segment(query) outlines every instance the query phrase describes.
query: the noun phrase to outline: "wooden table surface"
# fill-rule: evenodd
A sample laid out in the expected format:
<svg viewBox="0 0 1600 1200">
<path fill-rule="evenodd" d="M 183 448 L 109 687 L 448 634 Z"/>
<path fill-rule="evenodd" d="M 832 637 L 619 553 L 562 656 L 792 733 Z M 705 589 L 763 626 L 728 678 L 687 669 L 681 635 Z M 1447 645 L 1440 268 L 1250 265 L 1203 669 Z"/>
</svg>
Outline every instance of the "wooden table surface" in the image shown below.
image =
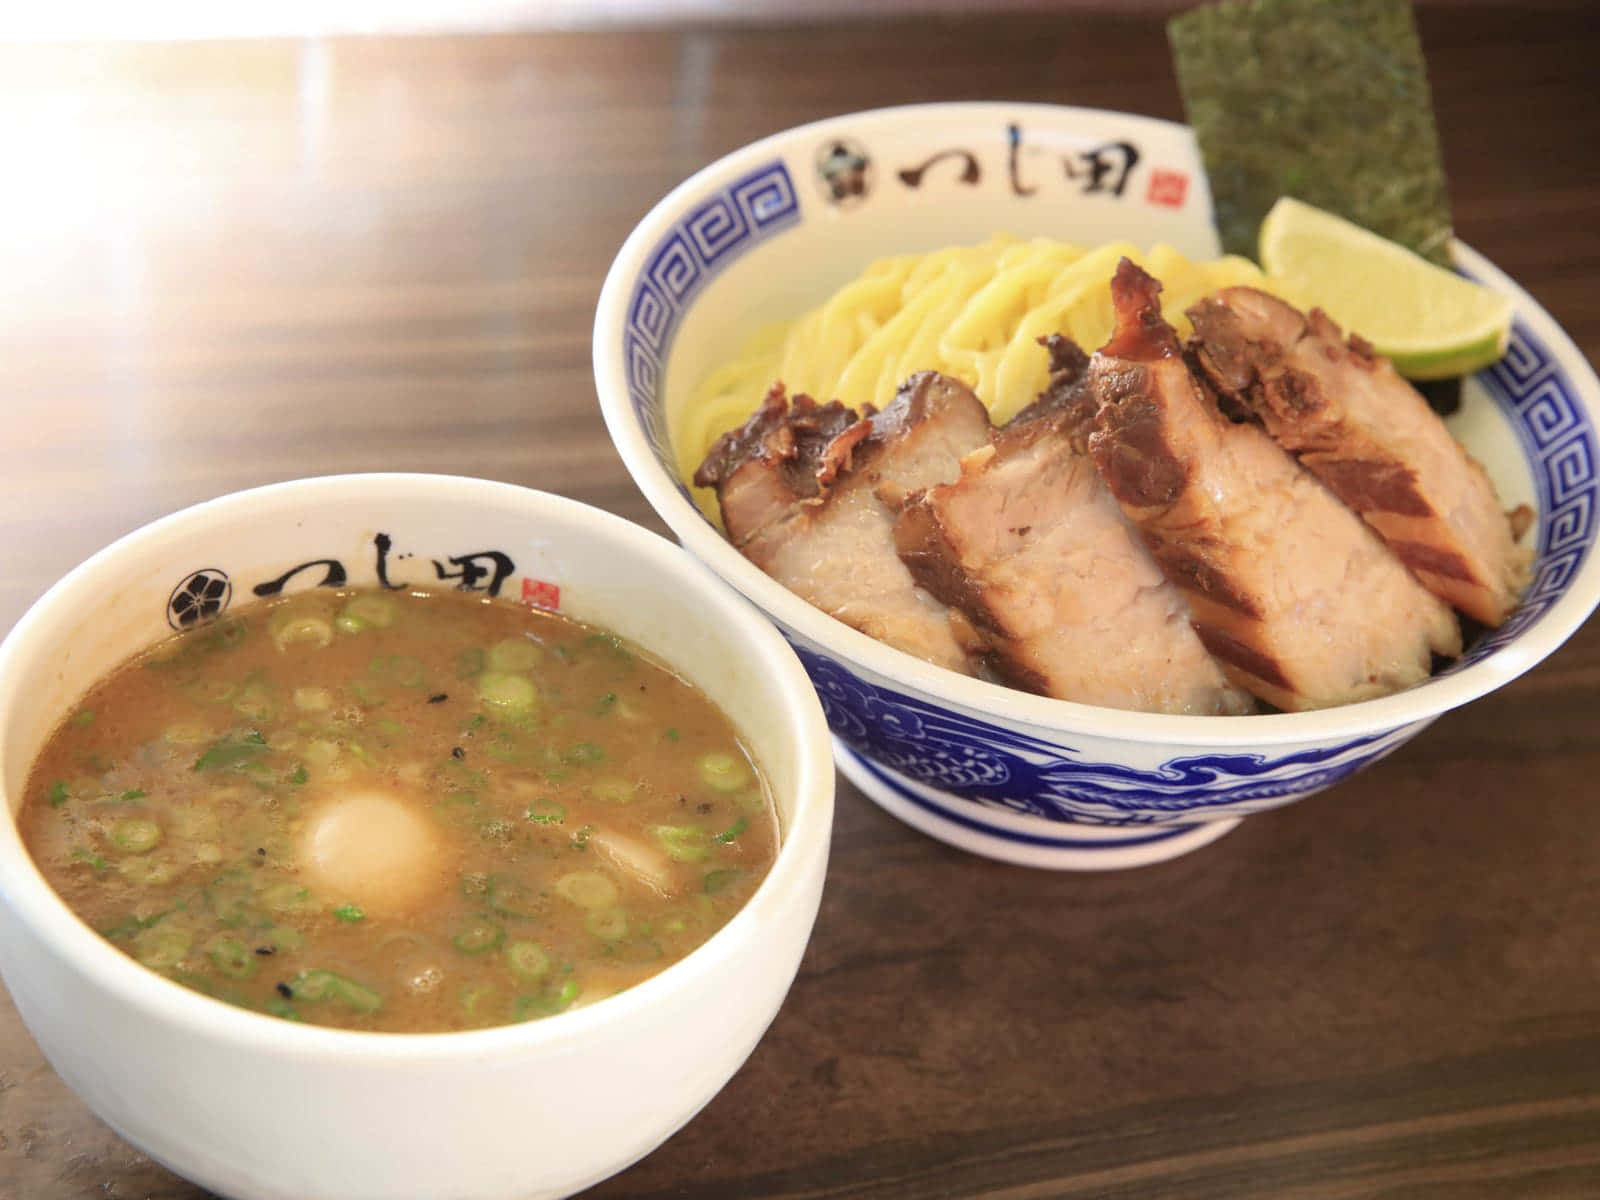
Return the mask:
<svg viewBox="0 0 1600 1200">
<path fill-rule="evenodd" d="M 1160 16 L 1041 15 L 494 37 L 0 48 L 0 631 L 69 567 L 111 539 L 175 508 L 244 486 L 327 472 L 403 469 L 474 474 L 559 491 L 661 529 L 612 451 L 596 407 L 588 353 L 593 306 L 612 253 L 650 203 L 697 167 L 762 133 L 854 108 L 939 99 L 1057 101 L 1180 117 Z M 828 889 L 801 974 L 767 1038 L 719 1097 L 669 1144 L 592 1194 L 605 1197 L 1571 1197 L 1600 1195 L 1600 625 L 1592 621 L 1550 660 L 1511 686 L 1439 721 L 1400 753 L 1332 792 L 1249 821 L 1212 847 L 1165 865 L 1100 876 L 1035 872 L 965 856 L 898 825 L 842 780 Z M 1600 361 L 1600 24 L 1586 8 L 1429 4 L 1420 13 L 1460 235 L 1522 283 Z M 0 994 L 0 1197 L 191 1200 L 204 1194 L 117 1140 L 62 1086 Z"/>
</svg>

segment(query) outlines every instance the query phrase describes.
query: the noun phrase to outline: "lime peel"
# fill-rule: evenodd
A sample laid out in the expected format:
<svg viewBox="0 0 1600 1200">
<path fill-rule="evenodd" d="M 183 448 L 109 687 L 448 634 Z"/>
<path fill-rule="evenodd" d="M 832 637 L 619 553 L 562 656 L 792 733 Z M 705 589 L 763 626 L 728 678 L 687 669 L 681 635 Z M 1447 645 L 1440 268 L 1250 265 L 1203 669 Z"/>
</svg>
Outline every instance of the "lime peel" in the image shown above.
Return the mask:
<svg viewBox="0 0 1600 1200">
<path fill-rule="evenodd" d="M 1490 365 L 1506 353 L 1513 312 L 1509 299 L 1432 263 L 1397 244 L 1347 220 L 1287 196 L 1276 201 L 1259 230 L 1259 255 L 1271 289 L 1305 308 L 1320 307 L 1349 332 L 1357 333 L 1390 359 L 1403 377 L 1424 380 L 1463 375 Z"/>
</svg>

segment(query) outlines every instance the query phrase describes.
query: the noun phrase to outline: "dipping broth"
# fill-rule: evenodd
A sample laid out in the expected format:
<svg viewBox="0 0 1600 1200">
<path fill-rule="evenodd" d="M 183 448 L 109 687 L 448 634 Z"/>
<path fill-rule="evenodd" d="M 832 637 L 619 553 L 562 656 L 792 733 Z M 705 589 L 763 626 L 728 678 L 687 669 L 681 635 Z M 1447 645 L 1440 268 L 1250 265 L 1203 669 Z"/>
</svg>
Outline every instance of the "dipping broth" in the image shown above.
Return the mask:
<svg viewBox="0 0 1600 1200">
<path fill-rule="evenodd" d="M 779 836 L 770 793 L 729 720 L 699 691 L 626 640 L 563 617 L 469 594 L 321 589 L 246 608 L 139 655 L 94 689 L 52 735 L 31 772 L 19 820 L 25 842 L 47 880 L 86 923 L 146 967 L 220 1000 L 292 1020 L 393 1033 L 458 1030 L 546 1017 L 630 987 L 692 951 L 736 913 L 773 864 Z"/>
</svg>

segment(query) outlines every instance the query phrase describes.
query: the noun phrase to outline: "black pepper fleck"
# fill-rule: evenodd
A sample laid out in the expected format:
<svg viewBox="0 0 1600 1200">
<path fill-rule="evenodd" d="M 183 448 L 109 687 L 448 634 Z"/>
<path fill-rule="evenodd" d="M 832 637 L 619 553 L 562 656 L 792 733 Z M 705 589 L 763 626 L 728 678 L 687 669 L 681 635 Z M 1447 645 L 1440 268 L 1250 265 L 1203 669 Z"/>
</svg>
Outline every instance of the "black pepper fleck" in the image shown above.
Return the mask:
<svg viewBox="0 0 1600 1200">
<path fill-rule="evenodd" d="M 264 857 L 267 855 L 267 850 L 263 847 L 258 847 L 255 853 L 259 856 Z"/>
<path fill-rule="evenodd" d="M 285 999 L 293 999 L 293 991 L 289 984 L 279 981 L 276 985 L 277 992 Z"/>
<path fill-rule="evenodd" d="M 428 704 L 437 704 L 445 701 L 449 698 L 447 693 L 439 693 L 428 697 Z"/>
<path fill-rule="evenodd" d="M 275 948 L 271 946 L 259 946 L 254 949 L 254 953 L 260 956 L 272 956 L 275 952 Z"/>
<path fill-rule="evenodd" d="M 709 814 L 713 809 L 713 805 L 708 802 L 701 802 L 696 807 L 696 812 L 701 815 Z"/>
<path fill-rule="evenodd" d="M 451 751 L 452 757 L 459 760 L 465 758 L 465 749 L 459 746 L 454 746 Z"/>
</svg>

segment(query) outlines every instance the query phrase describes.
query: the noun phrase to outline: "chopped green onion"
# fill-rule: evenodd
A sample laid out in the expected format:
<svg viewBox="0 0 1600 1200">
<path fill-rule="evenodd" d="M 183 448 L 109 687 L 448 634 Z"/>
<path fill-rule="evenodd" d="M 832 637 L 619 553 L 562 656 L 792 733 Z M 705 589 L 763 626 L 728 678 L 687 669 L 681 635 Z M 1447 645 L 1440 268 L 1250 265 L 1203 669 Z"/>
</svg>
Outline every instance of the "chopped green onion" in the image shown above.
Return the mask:
<svg viewBox="0 0 1600 1200">
<path fill-rule="evenodd" d="M 82 848 L 73 849 L 71 856 L 74 860 L 84 862 L 98 872 L 107 869 L 107 861 L 98 854 Z"/>
<path fill-rule="evenodd" d="M 709 871 L 703 878 L 703 891 L 708 894 L 722 891 L 740 875 L 740 871 L 736 867 Z"/>
<path fill-rule="evenodd" d="M 86 709 L 75 713 L 71 719 L 71 723 L 75 726 L 80 727 L 86 727 L 93 724 L 96 718 L 94 710 L 90 709 Z"/>
<path fill-rule="evenodd" d="M 137 960 L 147 967 L 158 970 L 171 969 L 183 961 L 192 946 L 192 935 L 184 930 L 163 925 L 141 931 L 133 940 L 132 951 Z"/>
<path fill-rule="evenodd" d="M 597 828 L 591 823 L 587 823 L 572 834 L 571 842 L 574 849 L 586 850 L 590 838 Z"/>
<path fill-rule="evenodd" d="M 147 794 L 146 790 L 134 788 L 126 790 L 119 794 L 119 800 L 122 802 L 130 802 L 145 798 Z"/>
<path fill-rule="evenodd" d="M 143 919 L 134 914 L 129 914 L 116 924 L 100 929 L 101 935 L 109 940 L 120 940 L 134 936 L 141 930 L 153 927 L 170 915 L 173 910 L 168 909 Z"/>
<path fill-rule="evenodd" d="M 597 870 L 578 870 L 559 876 L 554 886 L 557 893 L 577 906 L 587 909 L 607 908 L 616 903 L 619 889 L 610 878 Z"/>
<path fill-rule="evenodd" d="M 488 1004 L 497 992 L 495 985 L 486 983 L 465 986 L 460 992 L 459 996 L 463 1012 L 470 1020 L 482 1020 Z"/>
<path fill-rule="evenodd" d="M 386 701 L 386 696 L 382 687 L 362 682 L 353 682 L 349 685 L 351 691 L 362 706 L 366 708 L 375 708 L 382 707 Z"/>
<path fill-rule="evenodd" d="M 628 920 L 624 911 L 617 907 L 590 910 L 585 917 L 585 925 L 589 932 L 603 941 L 612 942 L 619 940 L 626 935 L 628 928 Z"/>
<path fill-rule="evenodd" d="M 143 886 L 160 886 L 171 882 L 177 873 L 177 866 L 169 861 L 138 856 L 121 859 L 116 865 L 116 870 L 119 876 L 128 881 Z"/>
<path fill-rule="evenodd" d="M 525 813 L 526 819 L 539 824 L 558 824 L 563 822 L 567 814 L 566 806 L 548 797 L 540 797 L 529 803 Z"/>
<path fill-rule="evenodd" d="M 650 830 L 670 856 L 678 861 L 691 862 L 703 861 L 709 855 L 708 836 L 703 830 L 692 826 L 656 825 Z"/>
<path fill-rule="evenodd" d="M 259 966 L 259 960 L 243 942 L 231 936 L 223 936 L 213 940 L 207 947 L 207 955 L 217 970 L 230 977 L 243 979 L 253 977 Z"/>
<path fill-rule="evenodd" d="M 382 996 L 371 988 L 323 968 L 302 970 L 288 985 L 293 998 L 313 1001 L 331 999 L 358 1013 L 368 1014 L 376 1012 L 382 1007 Z"/>
<path fill-rule="evenodd" d="M 744 763 L 735 755 L 724 752 L 710 752 L 701 756 L 697 764 L 699 776 L 707 785 L 720 792 L 730 792 L 738 790 L 749 782 L 750 774 Z"/>
<path fill-rule="evenodd" d="M 347 632 L 359 632 L 369 627 L 385 628 L 392 623 L 396 614 L 395 604 L 392 598 L 380 592 L 364 592 L 350 598 L 340 613 L 349 627 Z"/>
<path fill-rule="evenodd" d="M 307 888 L 292 881 L 283 881 L 267 887 L 260 892 L 260 899 L 263 907 L 273 912 L 287 912 L 302 911 L 316 907 Z"/>
<path fill-rule="evenodd" d="M 489 649 L 486 656 L 487 665 L 492 671 L 507 672 L 522 672 L 531 670 L 538 665 L 541 655 L 539 646 L 528 637 L 513 637 L 498 642 Z"/>
<path fill-rule="evenodd" d="M 480 676 L 478 683 L 478 699 L 494 714 L 512 718 L 530 716 L 536 709 L 539 698 L 538 690 L 532 682 L 519 675 L 490 671 Z"/>
<path fill-rule="evenodd" d="M 253 889 L 248 876 L 242 869 L 234 868 L 223 873 L 207 884 L 204 890 L 206 901 L 219 923 L 229 926 L 241 925 L 249 914 L 253 897 Z"/>
<path fill-rule="evenodd" d="M 346 903 L 333 908 L 333 915 L 339 921 L 347 923 L 356 923 L 365 919 L 365 914 L 359 907 L 353 904 Z"/>
<path fill-rule="evenodd" d="M 53 807 L 58 807 L 67 801 L 70 797 L 66 784 L 61 780 L 56 780 L 50 787 L 48 795 L 49 804 Z"/>
<path fill-rule="evenodd" d="M 275 715 L 278 705 L 270 684 L 259 678 L 252 678 L 242 685 L 233 703 L 234 710 L 249 718 L 258 721 L 268 720 Z"/>
<path fill-rule="evenodd" d="M 747 829 L 748 823 L 746 818 L 741 816 L 730 828 L 721 833 L 715 835 L 715 840 L 724 844 L 731 843 Z"/>
<path fill-rule="evenodd" d="M 259 731 L 252 730 L 243 732 L 233 732 L 216 741 L 195 760 L 193 771 L 232 769 L 241 769 L 258 760 L 269 749 L 264 737 Z"/>
<path fill-rule="evenodd" d="M 548 953 L 538 943 L 529 941 L 519 941 L 511 944 L 506 951 L 506 962 L 513 973 L 526 980 L 536 980 L 548 974 L 551 965 Z"/>
<path fill-rule="evenodd" d="M 155 821 L 145 818 L 128 818 L 115 822 L 109 833 L 110 840 L 119 848 L 132 853 L 147 853 L 162 841 L 162 830 Z"/>
<path fill-rule="evenodd" d="M 594 715 L 598 717 L 605 716 L 616 706 L 618 698 L 616 693 L 610 692 L 602 696 L 595 706 Z"/>
<path fill-rule="evenodd" d="M 605 749 L 597 743 L 591 742 L 579 742 L 568 747 L 561 753 L 561 761 L 570 764 L 589 764 L 605 761 L 607 755 Z"/>
<path fill-rule="evenodd" d="M 677 742 L 681 740 L 681 735 L 676 727 L 668 727 L 664 735 L 667 740 L 673 742 Z"/>
<path fill-rule="evenodd" d="M 333 626 L 327 618 L 312 614 L 280 614 L 269 623 L 270 635 L 280 652 L 286 651 L 289 646 L 302 643 L 325 647 L 333 640 Z"/>
<path fill-rule="evenodd" d="M 558 986 L 553 984 L 537 993 L 518 997 L 514 1004 L 514 1019 L 519 1022 L 555 1015 L 569 1007 L 580 991 L 575 980 L 568 978 Z"/>
<path fill-rule="evenodd" d="M 468 921 L 456 934 L 452 940 L 454 946 L 462 953 L 475 956 L 497 948 L 503 942 L 505 934 L 502 927 L 484 918 L 476 918 Z"/>
<path fill-rule="evenodd" d="M 490 909 L 502 915 L 521 918 L 536 916 L 540 907 L 540 894 L 524 881 L 507 874 L 497 873 L 490 876 L 487 883 L 487 898 Z"/>
<path fill-rule="evenodd" d="M 615 804 L 629 804 L 636 798 L 640 785 L 634 781 L 618 777 L 610 777 L 597 780 L 587 786 L 587 792 L 596 799 Z"/>
<path fill-rule="evenodd" d="M 301 764 L 289 775 L 288 780 L 291 784 L 298 785 L 304 785 L 308 780 L 309 776 L 305 764 Z"/>
</svg>

